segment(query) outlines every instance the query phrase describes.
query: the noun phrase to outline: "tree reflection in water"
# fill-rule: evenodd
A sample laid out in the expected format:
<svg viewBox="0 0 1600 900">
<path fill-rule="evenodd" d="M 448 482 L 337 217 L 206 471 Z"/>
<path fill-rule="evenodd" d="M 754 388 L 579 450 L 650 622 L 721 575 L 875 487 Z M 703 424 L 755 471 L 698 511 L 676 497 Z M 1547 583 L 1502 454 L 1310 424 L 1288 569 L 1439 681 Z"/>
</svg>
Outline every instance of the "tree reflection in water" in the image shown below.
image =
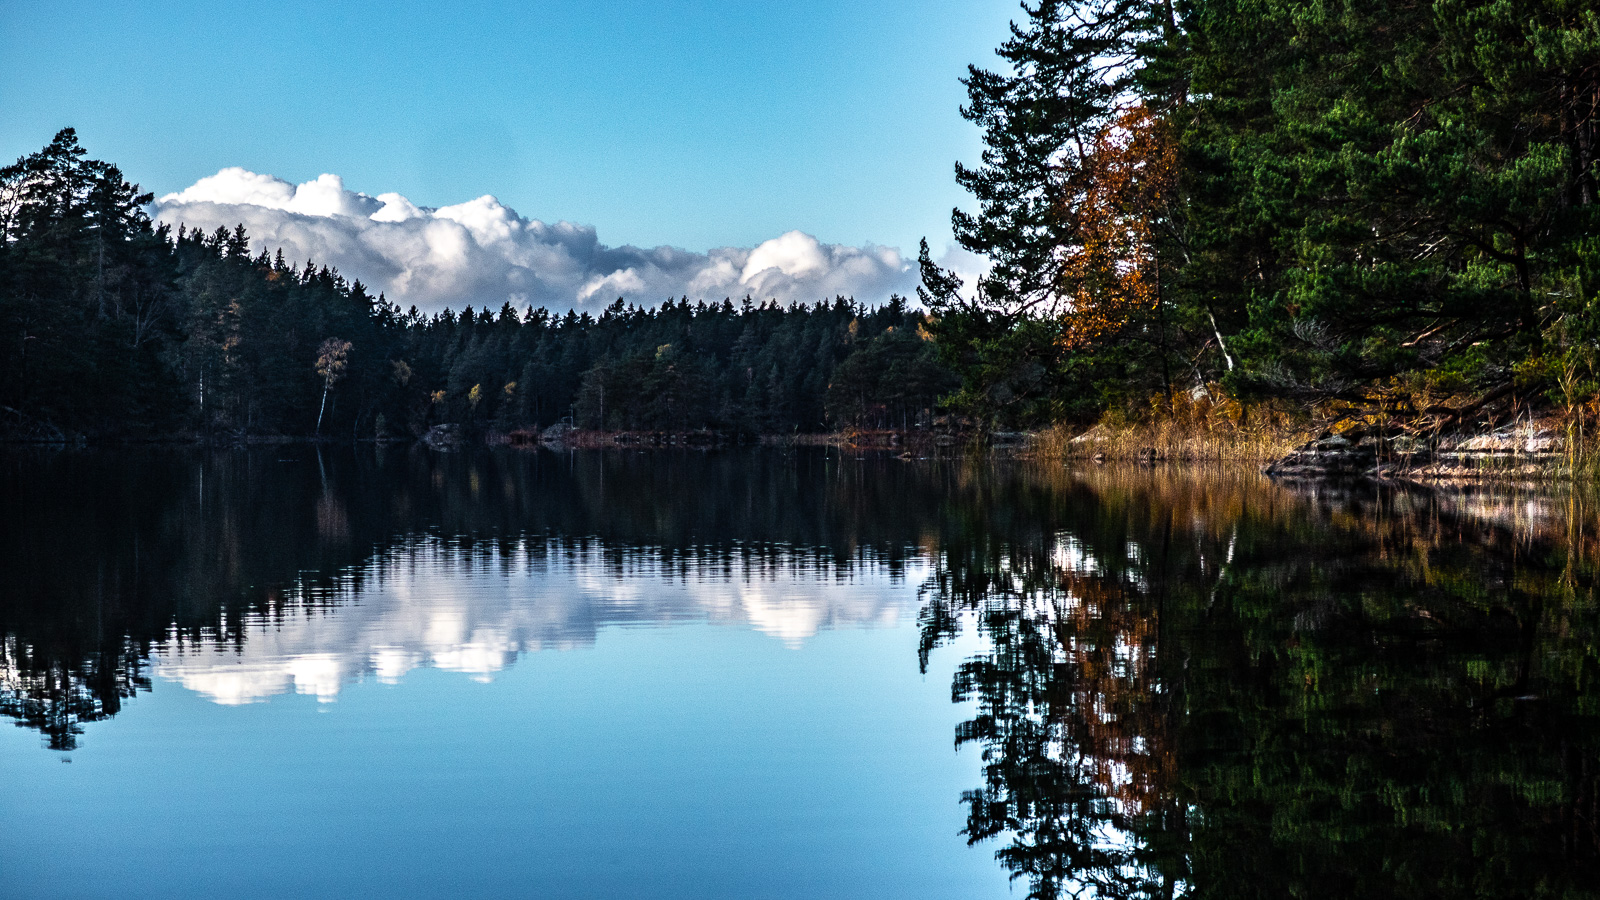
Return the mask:
<svg viewBox="0 0 1600 900">
<path fill-rule="evenodd" d="M 858 462 L 823 452 L 629 453 L 474 452 L 439 454 L 415 448 L 324 449 L 293 447 L 214 452 L 126 449 L 115 451 L 10 451 L 0 456 L 0 493 L 7 515 L 0 517 L 0 714 L 43 733 L 52 750 L 73 750 L 85 724 L 114 715 L 139 691 L 149 689 L 152 653 L 159 647 L 245 646 L 251 624 L 335 609 L 361 594 L 392 553 L 425 552 L 466 562 L 577 554 L 608 574 L 644 567 L 679 580 L 721 571 L 723 578 L 762 582 L 794 571 L 841 577 L 862 566 L 898 579 L 914 561 L 942 503 L 942 468 L 918 469 L 886 457 Z"/>
<path fill-rule="evenodd" d="M 232 453 L 156 452 L 13 454 L 0 460 L 7 515 L 0 518 L 0 714 L 40 731 L 54 749 L 73 748 L 83 723 L 116 714 L 126 699 L 149 687 L 152 653 L 165 645 L 245 645 L 249 623 L 336 609 L 385 572 L 384 555 L 417 546 L 473 562 L 580 547 L 617 572 L 811 571 L 821 579 L 859 568 L 928 572 L 920 613 L 922 662 L 963 628 L 977 628 L 987 650 L 961 664 L 952 693 L 977 709 L 955 738 L 983 752 L 982 783 L 966 796 L 968 836 L 999 848 L 999 861 L 1037 897 L 1589 897 L 1600 883 L 1600 703 L 1595 582 L 1600 560 L 1600 504 L 1592 493 L 1351 488 L 1287 489 L 1250 474 L 1198 474 L 840 458 L 837 453 L 616 454 L 357 452 L 294 448 Z"/>
<path fill-rule="evenodd" d="M 970 620 L 984 635 L 988 651 L 962 664 L 954 686 L 955 699 L 975 699 L 979 713 L 957 731 L 957 742 L 982 746 L 985 783 L 967 795 L 969 838 L 1004 840 L 998 858 L 1037 897 L 1588 897 L 1600 889 L 1600 692 L 1596 692 L 1596 504 L 1588 494 L 1456 493 L 1377 486 L 1287 490 L 1247 477 L 1100 472 L 1042 474 L 1021 515 L 978 516 L 964 530 L 948 532 L 922 610 L 923 657 Z"/>
</svg>

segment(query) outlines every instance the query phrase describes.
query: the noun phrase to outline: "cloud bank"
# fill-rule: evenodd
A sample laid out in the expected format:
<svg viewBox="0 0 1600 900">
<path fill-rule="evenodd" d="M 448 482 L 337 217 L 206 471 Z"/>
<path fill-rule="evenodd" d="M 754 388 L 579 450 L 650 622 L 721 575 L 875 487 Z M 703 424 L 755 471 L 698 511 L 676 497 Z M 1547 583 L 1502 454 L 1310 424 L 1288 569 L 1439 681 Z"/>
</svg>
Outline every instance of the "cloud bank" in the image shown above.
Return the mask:
<svg viewBox="0 0 1600 900">
<path fill-rule="evenodd" d="M 340 176 L 327 173 L 300 185 L 233 166 L 156 201 L 152 216 L 159 222 L 209 231 L 244 224 L 256 251 L 280 249 L 297 264 L 309 259 L 334 267 L 404 307 L 415 305 L 426 311 L 469 305 L 497 307 L 508 301 L 518 307 L 598 309 L 620 297 L 644 306 L 680 296 L 717 302 L 724 298 L 812 302 L 842 295 L 879 303 L 895 292 L 910 296 L 918 282 L 915 264 L 892 247 L 829 245 L 794 230 L 750 248 L 717 248 L 703 254 L 670 247 L 609 247 L 599 242 L 594 226 L 527 219 L 490 196 L 440 208 L 419 207 L 398 193 L 366 194 L 347 190 Z"/>
</svg>

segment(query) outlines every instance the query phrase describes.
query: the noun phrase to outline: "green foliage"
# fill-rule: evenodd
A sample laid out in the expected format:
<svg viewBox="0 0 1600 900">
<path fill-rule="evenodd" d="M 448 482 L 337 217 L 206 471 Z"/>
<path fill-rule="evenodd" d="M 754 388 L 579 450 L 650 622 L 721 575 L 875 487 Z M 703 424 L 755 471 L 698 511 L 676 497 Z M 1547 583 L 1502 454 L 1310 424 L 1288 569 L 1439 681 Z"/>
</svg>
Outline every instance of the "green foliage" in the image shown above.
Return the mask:
<svg viewBox="0 0 1600 900">
<path fill-rule="evenodd" d="M 996 264 L 962 314 L 977 324 L 954 323 L 945 333 L 952 357 L 988 361 L 963 367 L 963 400 L 998 410 L 993 369 L 1014 351 L 994 330 L 1059 325 L 1084 303 L 1061 282 L 1059 266 L 1082 246 L 1084 235 L 1063 227 L 1082 220 L 1062 212 L 1088 204 L 1078 182 L 1093 136 L 1121 111 L 1143 104 L 1163 118 L 1175 136 L 1180 161 L 1177 188 L 1144 211 L 1158 225 L 1159 300 L 1154 311 L 1091 349 L 1032 357 L 1052 372 L 1034 381 L 1043 398 L 1030 415 L 1060 414 L 1047 398 L 1082 396 L 1087 385 L 1068 374 L 1083 353 L 1114 364 L 1090 376 L 1104 400 L 1221 380 L 1237 394 L 1288 398 L 1310 405 L 1332 399 L 1360 402 L 1391 379 L 1445 365 L 1462 377 L 1461 391 L 1481 394 L 1513 382 L 1523 360 L 1550 355 L 1558 371 L 1600 336 L 1596 304 L 1600 251 L 1600 10 L 1571 0 L 1434 0 L 1424 3 L 1200 1 L 1176 6 L 1103 2 L 1025 5 L 1026 19 L 1000 51 L 1009 72 L 972 71 L 965 115 L 985 130 L 983 166 L 956 171 L 979 204 L 976 216 L 957 212 L 952 222 L 963 247 L 990 255 Z M 1554 387 L 1552 374 L 1524 390 L 1536 394 Z M 945 294 L 936 273 L 929 273 L 930 294 Z"/>
<path fill-rule="evenodd" d="M 940 363 L 930 334 L 905 327 L 890 326 L 887 330 L 844 359 L 835 370 L 827 392 L 826 405 L 829 419 L 837 423 L 876 428 L 902 427 L 911 423 L 911 418 L 935 407 L 938 398 L 956 386 L 950 371 Z"/>
<path fill-rule="evenodd" d="M 87 158 L 71 129 L 64 129 L 42 150 L 0 170 L 0 402 L 7 426 L 40 437 L 60 436 L 63 431 L 95 431 L 105 423 L 124 428 L 159 429 L 170 427 L 183 405 L 168 361 L 181 340 L 181 302 L 176 289 L 172 245 L 163 229 L 153 229 L 142 207 L 152 198 L 124 180 L 116 166 Z"/>
<path fill-rule="evenodd" d="M 961 115 L 983 129 L 986 148 L 979 166 L 956 165 L 956 180 L 977 199 L 979 213 L 953 212 L 952 227 L 961 246 L 986 256 L 993 266 L 965 298 L 953 274 L 937 270 L 922 246 L 923 298 L 937 320 L 933 331 L 963 384 L 951 401 L 962 410 L 992 424 L 1023 424 L 1064 417 L 1093 417 L 1100 382 L 1132 379 L 1170 383 L 1168 321 L 1160 307 L 1108 324 L 1116 339 L 1096 352 L 1072 345 L 1070 320 L 1094 290 L 1071 265 L 1112 224 L 1084 213 L 1104 162 L 1095 158 L 1103 139 L 1143 91 L 1155 97 L 1171 90 L 1162 48 L 1175 38 L 1172 7 L 1143 0 L 1101 0 L 1077 3 L 1041 1 L 1022 5 L 1028 19 L 998 51 L 1010 70 L 998 72 L 972 67 L 964 81 L 970 98 Z"/>
<path fill-rule="evenodd" d="M 370 436 L 378 431 L 419 433 L 442 421 L 503 430 L 545 427 L 573 416 L 587 427 L 664 430 L 715 429 L 742 433 L 816 431 L 841 423 L 925 424 L 953 379 L 919 335 L 926 319 L 897 297 L 875 310 L 840 297 L 810 306 L 677 300 L 647 310 L 618 301 L 599 315 L 467 308 L 428 316 L 401 309 L 324 266 L 291 267 L 280 253 L 253 255 L 243 227 L 207 234 L 153 228 L 142 208 L 150 201 L 108 164 L 87 159 L 69 128 L 45 149 L 0 172 L 0 428 L 5 436 L 31 438 L 120 437 L 190 432 L 215 441 L 266 435 Z M 844 381 L 831 390 L 834 372 L 848 362 Z"/>
</svg>

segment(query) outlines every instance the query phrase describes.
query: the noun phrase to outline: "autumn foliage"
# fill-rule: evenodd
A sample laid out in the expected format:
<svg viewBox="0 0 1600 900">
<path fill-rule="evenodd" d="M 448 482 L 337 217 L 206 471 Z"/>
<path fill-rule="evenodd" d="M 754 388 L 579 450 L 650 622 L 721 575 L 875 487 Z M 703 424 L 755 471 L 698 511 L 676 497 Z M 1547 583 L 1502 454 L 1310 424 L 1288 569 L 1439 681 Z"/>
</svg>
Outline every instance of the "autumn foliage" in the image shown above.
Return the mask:
<svg viewBox="0 0 1600 900">
<path fill-rule="evenodd" d="M 1085 347 L 1122 333 L 1139 314 L 1154 310 L 1160 298 L 1159 271 L 1155 247 L 1155 229 L 1177 173 L 1176 151 L 1163 122 L 1141 103 L 1123 111 L 1096 135 L 1092 145 L 1076 155 L 1065 171 L 1062 192 L 1053 209 L 1060 221 L 1059 232 L 1077 236 L 1077 241 L 1060 247 L 1056 287 L 1063 345 L 1073 348 Z"/>
</svg>

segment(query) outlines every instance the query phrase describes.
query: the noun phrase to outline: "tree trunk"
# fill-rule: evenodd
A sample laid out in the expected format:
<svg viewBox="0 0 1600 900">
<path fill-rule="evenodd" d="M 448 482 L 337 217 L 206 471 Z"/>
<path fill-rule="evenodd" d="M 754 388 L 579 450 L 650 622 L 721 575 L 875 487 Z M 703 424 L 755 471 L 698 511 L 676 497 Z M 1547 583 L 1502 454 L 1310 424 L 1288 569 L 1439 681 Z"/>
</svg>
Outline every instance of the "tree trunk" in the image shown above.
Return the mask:
<svg viewBox="0 0 1600 900">
<path fill-rule="evenodd" d="M 315 432 L 316 436 L 320 436 L 320 428 L 325 410 L 328 393 L 331 386 L 331 379 L 325 379 L 324 390 L 322 393 L 321 402 L 319 406 L 319 412 Z"/>
</svg>

